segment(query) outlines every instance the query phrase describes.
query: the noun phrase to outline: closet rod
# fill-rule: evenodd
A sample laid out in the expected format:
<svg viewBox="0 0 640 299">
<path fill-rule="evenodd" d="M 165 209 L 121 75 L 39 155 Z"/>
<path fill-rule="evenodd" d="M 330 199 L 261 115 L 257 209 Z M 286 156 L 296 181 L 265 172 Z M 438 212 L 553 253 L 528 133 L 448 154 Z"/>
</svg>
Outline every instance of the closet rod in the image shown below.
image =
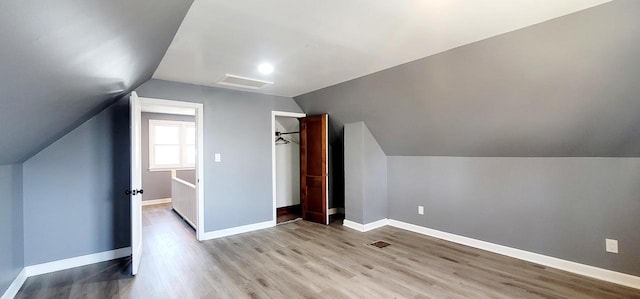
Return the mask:
<svg viewBox="0 0 640 299">
<path fill-rule="evenodd" d="M 300 132 L 275 132 L 275 136 L 285 135 L 290 134 L 297 134 Z"/>
</svg>

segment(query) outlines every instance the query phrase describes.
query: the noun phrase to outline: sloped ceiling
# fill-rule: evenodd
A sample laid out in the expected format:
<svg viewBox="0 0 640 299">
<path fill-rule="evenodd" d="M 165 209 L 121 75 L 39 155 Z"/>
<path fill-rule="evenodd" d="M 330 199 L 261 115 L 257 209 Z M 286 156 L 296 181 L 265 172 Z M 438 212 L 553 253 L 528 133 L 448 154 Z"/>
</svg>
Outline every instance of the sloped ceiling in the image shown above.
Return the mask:
<svg viewBox="0 0 640 299">
<path fill-rule="evenodd" d="M 271 86 L 249 91 L 291 97 L 356 78 L 463 45 L 525 27 L 604 3 L 610 0 L 430 0 L 379 1 L 361 0 L 245 0 L 241 1 L 219 0 L 196 0 L 188 13 L 166 55 L 155 73 L 153 78 L 210 86 L 229 87 L 216 84 L 226 73 L 274 82 Z M 267 76 L 258 72 L 256 66 L 262 62 L 271 62 L 276 70 Z"/>
<path fill-rule="evenodd" d="M 640 1 L 618 0 L 543 23 L 458 48 L 337 85 L 296 97 L 296 101 L 307 114 L 329 113 L 333 128 L 340 130 L 344 123 L 364 121 L 387 155 L 462 156 L 640 156 Z"/>
<path fill-rule="evenodd" d="M 60 0 L 56 1 L 30 0 L 26 1 L 0 1 L 0 164 L 22 162 L 109 104 L 118 97 L 125 94 L 151 77 L 164 54 L 193 0 Z"/>
</svg>

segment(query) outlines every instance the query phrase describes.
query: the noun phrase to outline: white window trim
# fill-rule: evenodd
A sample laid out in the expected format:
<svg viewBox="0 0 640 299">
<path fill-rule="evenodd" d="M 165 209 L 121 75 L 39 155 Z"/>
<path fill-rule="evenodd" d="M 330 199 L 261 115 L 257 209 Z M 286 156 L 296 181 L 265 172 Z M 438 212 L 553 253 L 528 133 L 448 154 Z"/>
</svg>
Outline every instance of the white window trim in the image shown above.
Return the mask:
<svg viewBox="0 0 640 299">
<path fill-rule="evenodd" d="M 195 164 L 187 164 L 183 162 L 186 161 L 186 147 L 188 146 L 186 143 L 186 136 L 185 132 L 189 127 L 195 129 L 195 122 L 165 120 L 149 119 L 148 129 L 149 143 L 149 171 L 164 171 L 176 169 L 180 170 L 185 169 L 195 169 Z M 180 143 L 178 143 L 181 163 L 170 165 L 155 165 L 155 132 L 154 127 L 163 125 L 166 126 L 175 126 L 179 127 Z M 192 145 L 195 147 L 198 145 L 194 144 Z"/>
</svg>

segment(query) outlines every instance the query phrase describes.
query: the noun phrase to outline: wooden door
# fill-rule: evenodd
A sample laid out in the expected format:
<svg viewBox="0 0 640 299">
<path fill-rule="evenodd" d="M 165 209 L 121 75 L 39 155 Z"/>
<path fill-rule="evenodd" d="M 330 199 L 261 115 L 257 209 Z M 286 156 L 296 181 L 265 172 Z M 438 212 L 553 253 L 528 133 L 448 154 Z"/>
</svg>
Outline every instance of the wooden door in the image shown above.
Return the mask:
<svg viewBox="0 0 640 299">
<path fill-rule="evenodd" d="M 328 134 L 327 130 L 328 114 L 323 115 L 309 116 L 300 119 L 300 177 L 302 218 L 309 221 L 325 224 L 329 224 L 328 213 Z"/>
</svg>

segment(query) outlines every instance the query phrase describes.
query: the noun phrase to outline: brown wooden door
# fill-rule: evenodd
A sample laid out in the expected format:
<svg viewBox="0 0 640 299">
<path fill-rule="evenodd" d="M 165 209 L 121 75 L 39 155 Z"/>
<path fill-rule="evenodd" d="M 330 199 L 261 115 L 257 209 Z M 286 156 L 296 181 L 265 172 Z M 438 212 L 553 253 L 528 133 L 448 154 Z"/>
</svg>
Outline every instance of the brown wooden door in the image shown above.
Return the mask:
<svg viewBox="0 0 640 299">
<path fill-rule="evenodd" d="M 325 224 L 328 224 L 328 213 L 327 209 L 328 201 L 328 157 L 327 148 L 328 137 L 327 127 L 328 115 L 308 116 L 304 118 L 300 118 L 300 177 L 302 218 L 309 221 Z"/>
</svg>

